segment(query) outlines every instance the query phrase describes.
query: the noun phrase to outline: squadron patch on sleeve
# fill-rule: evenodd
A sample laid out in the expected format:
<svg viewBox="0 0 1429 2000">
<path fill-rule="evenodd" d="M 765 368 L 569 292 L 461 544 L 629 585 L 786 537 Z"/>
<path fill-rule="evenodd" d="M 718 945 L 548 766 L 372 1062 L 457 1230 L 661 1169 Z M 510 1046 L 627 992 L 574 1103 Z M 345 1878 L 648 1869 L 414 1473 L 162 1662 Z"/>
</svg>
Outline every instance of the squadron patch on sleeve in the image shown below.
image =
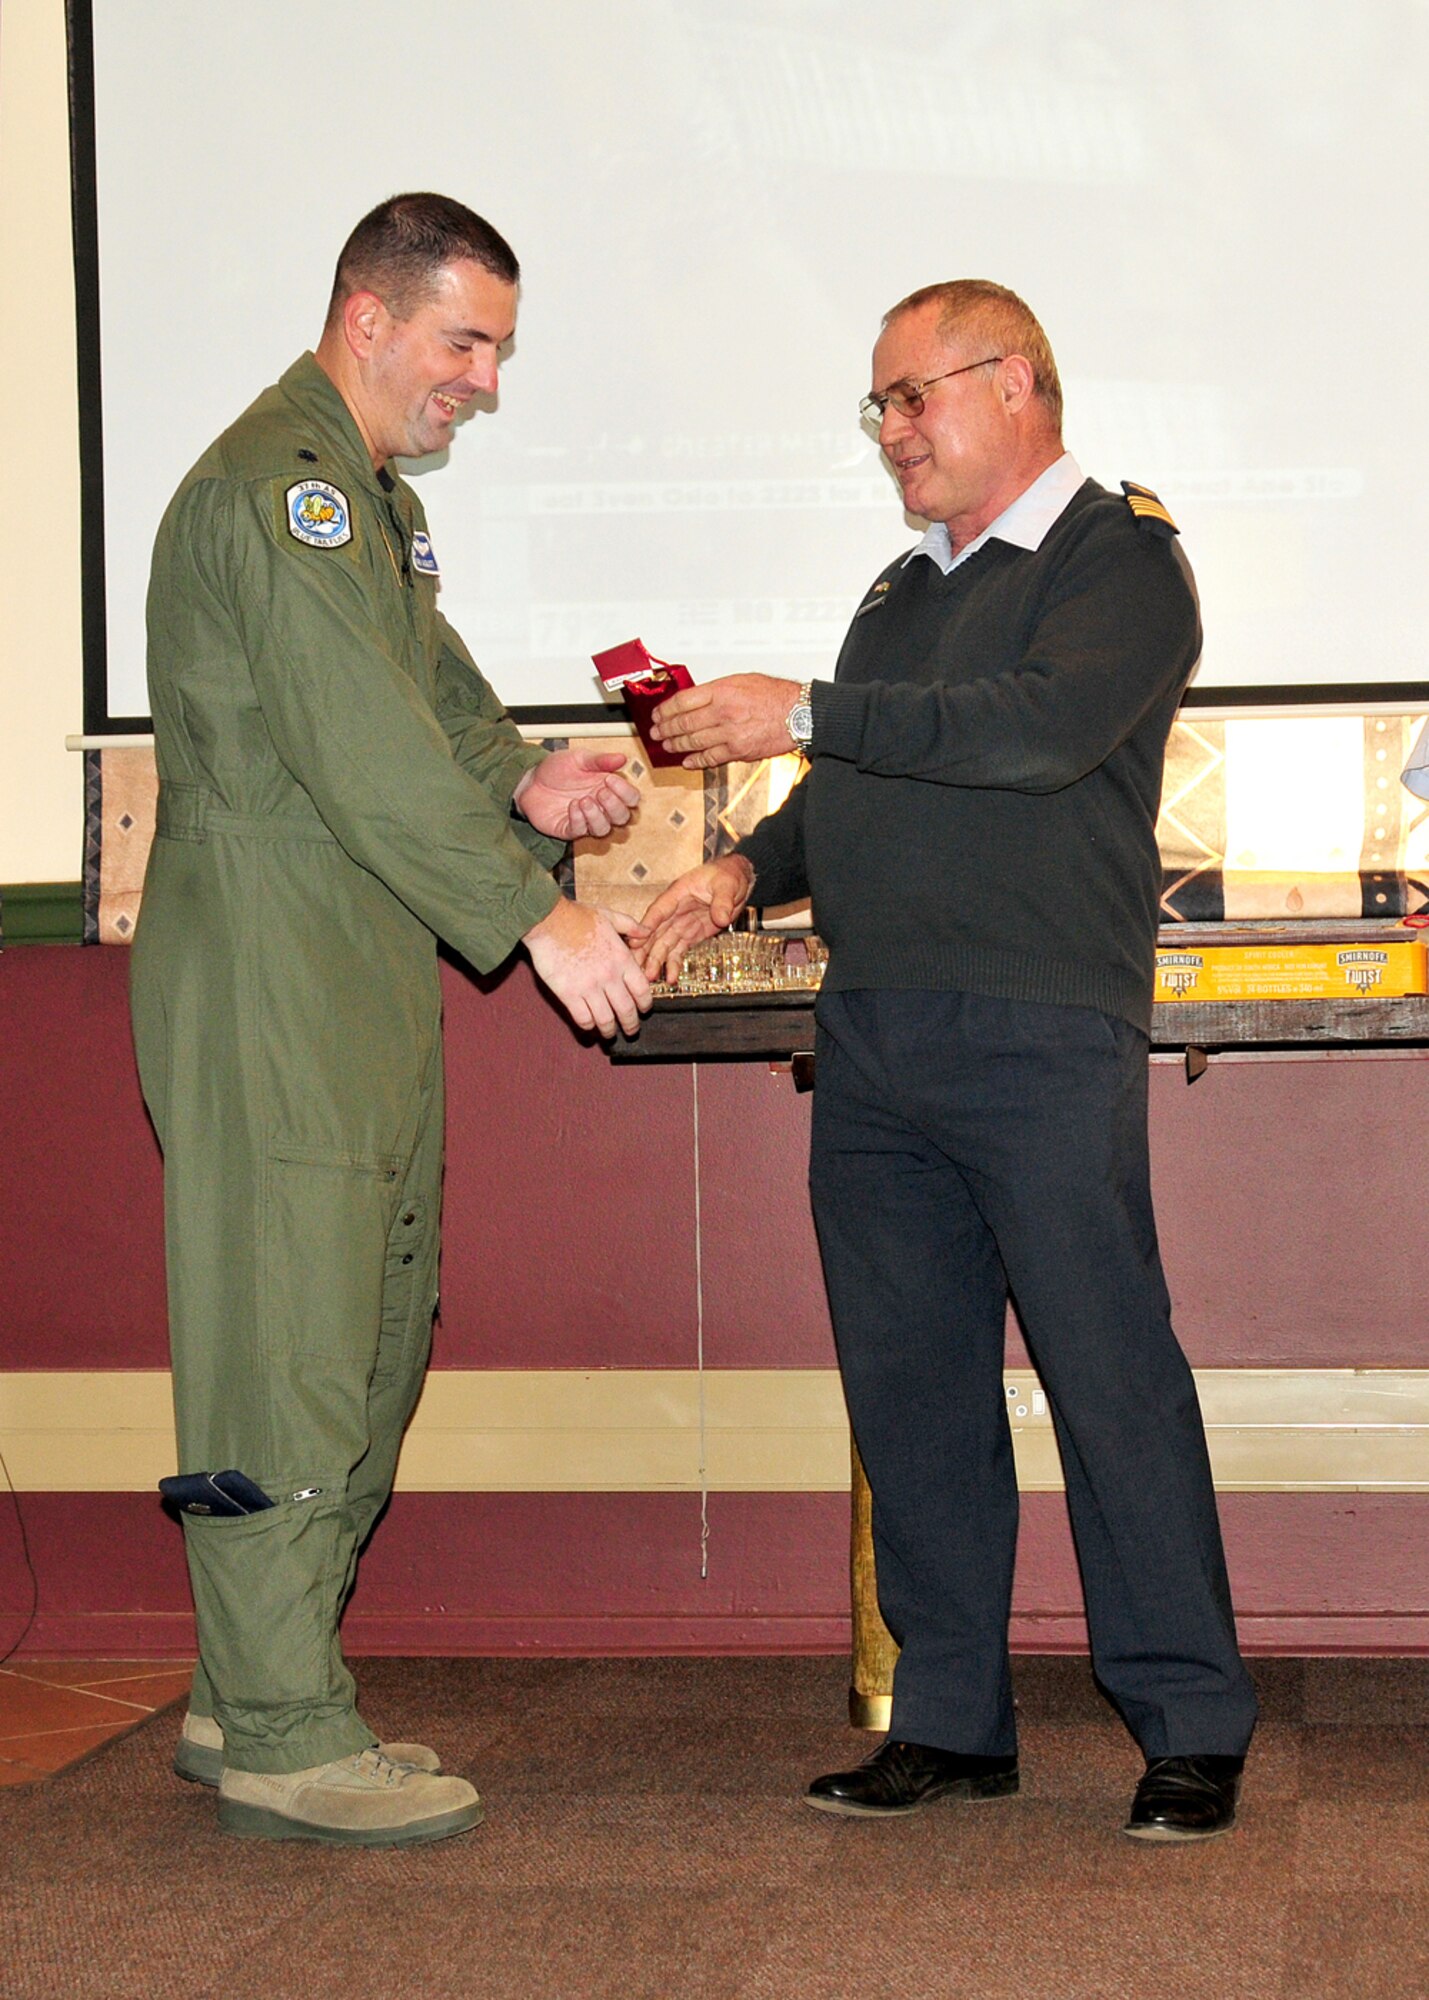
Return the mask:
<svg viewBox="0 0 1429 2000">
<path fill-rule="evenodd" d="M 351 541 L 353 533 L 349 503 L 345 495 L 336 487 L 321 481 L 309 479 L 290 486 L 285 495 L 287 524 L 291 536 L 310 547 L 337 548 Z"/>
<path fill-rule="evenodd" d="M 417 530 L 413 532 L 411 559 L 413 569 L 421 574 L 436 577 L 440 576 L 440 569 L 429 537 L 425 531 Z"/>
<path fill-rule="evenodd" d="M 1120 483 L 1126 500 L 1140 527 L 1168 539 L 1179 533 L 1177 525 L 1157 495 L 1149 489 L 1124 480 Z"/>
</svg>

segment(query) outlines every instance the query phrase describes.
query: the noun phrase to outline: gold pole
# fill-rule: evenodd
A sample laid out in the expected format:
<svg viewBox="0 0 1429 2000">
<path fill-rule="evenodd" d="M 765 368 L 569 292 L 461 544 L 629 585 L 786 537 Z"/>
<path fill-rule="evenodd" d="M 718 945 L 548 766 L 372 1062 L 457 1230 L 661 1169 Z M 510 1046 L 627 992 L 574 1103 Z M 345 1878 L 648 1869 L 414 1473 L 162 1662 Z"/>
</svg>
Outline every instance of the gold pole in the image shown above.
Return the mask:
<svg viewBox="0 0 1429 2000">
<path fill-rule="evenodd" d="M 886 1731 L 891 1721 L 893 1678 L 899 1650 L 879 1613 L 872 1536 L 872 1496 L 856 1445 L 851 1443 L 852 1465 L 851 1500 L 851 1587 L 853 1642 L 849 1713 L 853 1727 Z"/>
</svg>

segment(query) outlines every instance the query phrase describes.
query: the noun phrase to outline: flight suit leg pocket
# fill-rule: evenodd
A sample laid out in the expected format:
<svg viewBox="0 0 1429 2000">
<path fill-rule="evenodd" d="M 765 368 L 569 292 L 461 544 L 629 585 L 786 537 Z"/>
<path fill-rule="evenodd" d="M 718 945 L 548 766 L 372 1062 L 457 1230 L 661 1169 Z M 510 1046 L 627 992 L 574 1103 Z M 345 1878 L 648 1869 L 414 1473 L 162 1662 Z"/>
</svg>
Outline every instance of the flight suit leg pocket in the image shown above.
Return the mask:
<svg viewBox="0 0 1429 2000">
<path fill-rule="evenodd" d="M 273 1463 L 350 1470 L 368 1447 L 367 1396 L 378 1353 L 389 1237 L 406 1164 L 401 1158 L 283 1147 L 269 1156 L 263 1211 L 262 1284 L 262 1338 L 268 1373 Z"/>
<path fill-rule="evenodd" d="M 319 1706 L 348 1699 L 347 1689 L 333 1687 L 330 1639 L 345 1560 L 340 1505 L 333 1499 L 288 1502 L 238 1518 L 183 1516 L 186 1550 L 206 1665 L 219 1705 L 268 1712 L 277 1724 L 287 1708 Z"/>
</svg>

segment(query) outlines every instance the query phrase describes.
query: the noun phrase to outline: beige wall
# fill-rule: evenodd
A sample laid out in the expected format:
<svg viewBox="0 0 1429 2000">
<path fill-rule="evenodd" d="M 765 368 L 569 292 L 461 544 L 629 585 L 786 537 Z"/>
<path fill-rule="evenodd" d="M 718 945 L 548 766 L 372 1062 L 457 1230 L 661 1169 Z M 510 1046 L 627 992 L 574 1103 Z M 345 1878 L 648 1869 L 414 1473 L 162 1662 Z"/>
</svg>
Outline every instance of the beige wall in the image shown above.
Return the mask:
<svg viewBox="0 0 1429 2000">
<path fill-rule="evenodd" d="M 64 748 L 65 735 L 82 727 L 82 693 L 79 551 L 79 476 L 73 279 L 70 228 L 64 0 L 4 0 L 0 12 L 0 261 L 8 294 L 0 323 L 0 430 L 13 495 L 0 545 L 0 884 L 77 880 L 84 842 L 82 758 Z"/>
</svg>

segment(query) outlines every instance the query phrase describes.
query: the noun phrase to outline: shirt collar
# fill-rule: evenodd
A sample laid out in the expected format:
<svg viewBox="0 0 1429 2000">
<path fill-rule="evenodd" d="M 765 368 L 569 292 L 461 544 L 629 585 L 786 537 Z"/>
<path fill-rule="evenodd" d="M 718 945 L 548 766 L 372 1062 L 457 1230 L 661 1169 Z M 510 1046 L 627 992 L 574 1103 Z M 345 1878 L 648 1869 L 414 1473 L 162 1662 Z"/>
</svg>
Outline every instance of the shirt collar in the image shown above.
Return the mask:
<svg viewBox="0 0 1429 2000">
<path fill-rule="evenodd" d="M 1064 453 L 1009 505 L 981 534 L 953 556 L 947 525 L 935 521 L 905 559 L 904 567 L 919 555 L 928 555 L 946 575 L 994 538 L 1029 551 L 1036 550 L 1084 482 L 1084 474 L 1070 453 Z"/>
<path fill-rule="evenodd" d="M 1402 774 L 1401 781 L 1410 792 L 1420 799 L 1429 799 L 1429 722 L 1426 722 L 1412 749 L 1408 763 Z"/>
</svg>

